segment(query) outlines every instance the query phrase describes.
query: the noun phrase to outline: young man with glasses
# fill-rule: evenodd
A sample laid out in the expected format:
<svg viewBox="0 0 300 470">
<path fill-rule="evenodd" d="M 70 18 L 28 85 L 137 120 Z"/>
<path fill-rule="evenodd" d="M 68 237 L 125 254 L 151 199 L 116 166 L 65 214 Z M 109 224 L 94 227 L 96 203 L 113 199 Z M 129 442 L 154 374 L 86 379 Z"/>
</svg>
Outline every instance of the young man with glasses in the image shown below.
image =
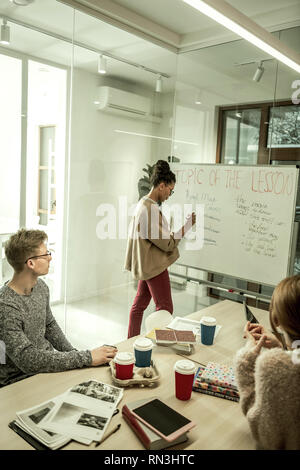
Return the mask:
<svg viewBox="0 0 300 470">
<path fill-rule="evenodd" d="M 47 236 L 45 232 L 38 230 L 29 230 L 21 229 L 8 240 L 5 247 L 6 258 L 14 270 L 13 278 L 0 289 L 0 340 L 4 342 L 6 350 L 5 364 L 0 364 L 0 387 L 9 384 L 38 373 L 57 372 L 89 366 L 96 366 L 109 362 L 115 355 L 118 349 L 108 346 L 103 346 L 92 350 L 78 351 L 69 343 L 53 316 L 51 311 L 48 286 L 39 277 L 48 273 L 52 257 L 46 246 Z"/>
</svg>

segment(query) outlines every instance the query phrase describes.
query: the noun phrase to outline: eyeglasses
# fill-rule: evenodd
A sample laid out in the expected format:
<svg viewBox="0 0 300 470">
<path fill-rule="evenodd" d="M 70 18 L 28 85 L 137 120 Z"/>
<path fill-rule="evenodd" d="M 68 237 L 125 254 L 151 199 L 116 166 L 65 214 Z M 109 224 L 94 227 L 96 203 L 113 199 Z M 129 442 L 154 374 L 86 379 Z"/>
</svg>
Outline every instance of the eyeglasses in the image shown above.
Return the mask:
<svg viewBox="0 0 300 470">
<path fill-rule="evenodd" d="M 173 193 L 174 195 L 174 190 L 173 190 L 169 188 L 170 190 L 170 195 L 171 197 Z"/>
<path fill-rule="evenodd" d="M 25 265 L 28 261 L 28 260 L 37 258 L 51 256 L 51 251 L 48 250 L 47 253 L 39 255 L 33 256 L 29 258 L 25 261 Z"/>
</svg>

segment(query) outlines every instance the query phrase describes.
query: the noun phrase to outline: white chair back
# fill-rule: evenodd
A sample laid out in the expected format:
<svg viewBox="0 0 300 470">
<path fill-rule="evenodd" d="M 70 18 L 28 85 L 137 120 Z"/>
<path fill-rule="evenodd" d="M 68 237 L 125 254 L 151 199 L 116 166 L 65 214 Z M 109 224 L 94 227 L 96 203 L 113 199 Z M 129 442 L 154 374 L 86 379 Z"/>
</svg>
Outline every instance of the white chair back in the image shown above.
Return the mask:
<svg viewBox="0 0 300 470">
<path fill-rule="evenodd" d="M 151 331 L 155 328 L 162 328 L 168 325 L 171 321 L 173 317 L 172 316 L 169 311 L 163 310 L 159 310 L 150 314 L 145 320 L 145 325 L 147 333 Z"/>
</svg>

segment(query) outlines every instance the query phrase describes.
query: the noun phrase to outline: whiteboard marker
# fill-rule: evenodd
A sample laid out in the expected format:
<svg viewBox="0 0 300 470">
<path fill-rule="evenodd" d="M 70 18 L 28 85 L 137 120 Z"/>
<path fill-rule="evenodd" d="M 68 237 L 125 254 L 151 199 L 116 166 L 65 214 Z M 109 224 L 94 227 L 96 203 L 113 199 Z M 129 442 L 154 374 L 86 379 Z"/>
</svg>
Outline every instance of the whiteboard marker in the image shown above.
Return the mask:
<svg viewBox="0 0 300 470">
<path fill-rule="evenodd" d="M 217 289 L 221 291 L 230 292 L 229 290 L 224 288 L 218 287 L 216 287 Z M 212 288 L 214 288 L 213 286 Z"/>
</svg>

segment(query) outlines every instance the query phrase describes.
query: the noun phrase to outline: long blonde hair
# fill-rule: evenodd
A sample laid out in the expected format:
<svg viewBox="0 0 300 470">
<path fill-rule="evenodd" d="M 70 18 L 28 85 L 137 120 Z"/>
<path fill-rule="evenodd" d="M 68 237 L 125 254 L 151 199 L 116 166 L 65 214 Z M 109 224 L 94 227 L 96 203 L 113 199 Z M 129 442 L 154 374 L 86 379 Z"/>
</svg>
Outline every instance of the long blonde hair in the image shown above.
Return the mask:
<svg viewBox="0 0 300 470">
<path fill-rule="evenodd" d="M 293 275 L 295 276 L 288 277 L 282 280 L 276 287 L 273 293 L 269 310 L 270 316 L 270 324 L 278 339 L 281 341 L 281 337 L 276 328 L 279 325 L 286 331 L 292 341 L 300 339 L 300 275 Z"/>
</svg>

